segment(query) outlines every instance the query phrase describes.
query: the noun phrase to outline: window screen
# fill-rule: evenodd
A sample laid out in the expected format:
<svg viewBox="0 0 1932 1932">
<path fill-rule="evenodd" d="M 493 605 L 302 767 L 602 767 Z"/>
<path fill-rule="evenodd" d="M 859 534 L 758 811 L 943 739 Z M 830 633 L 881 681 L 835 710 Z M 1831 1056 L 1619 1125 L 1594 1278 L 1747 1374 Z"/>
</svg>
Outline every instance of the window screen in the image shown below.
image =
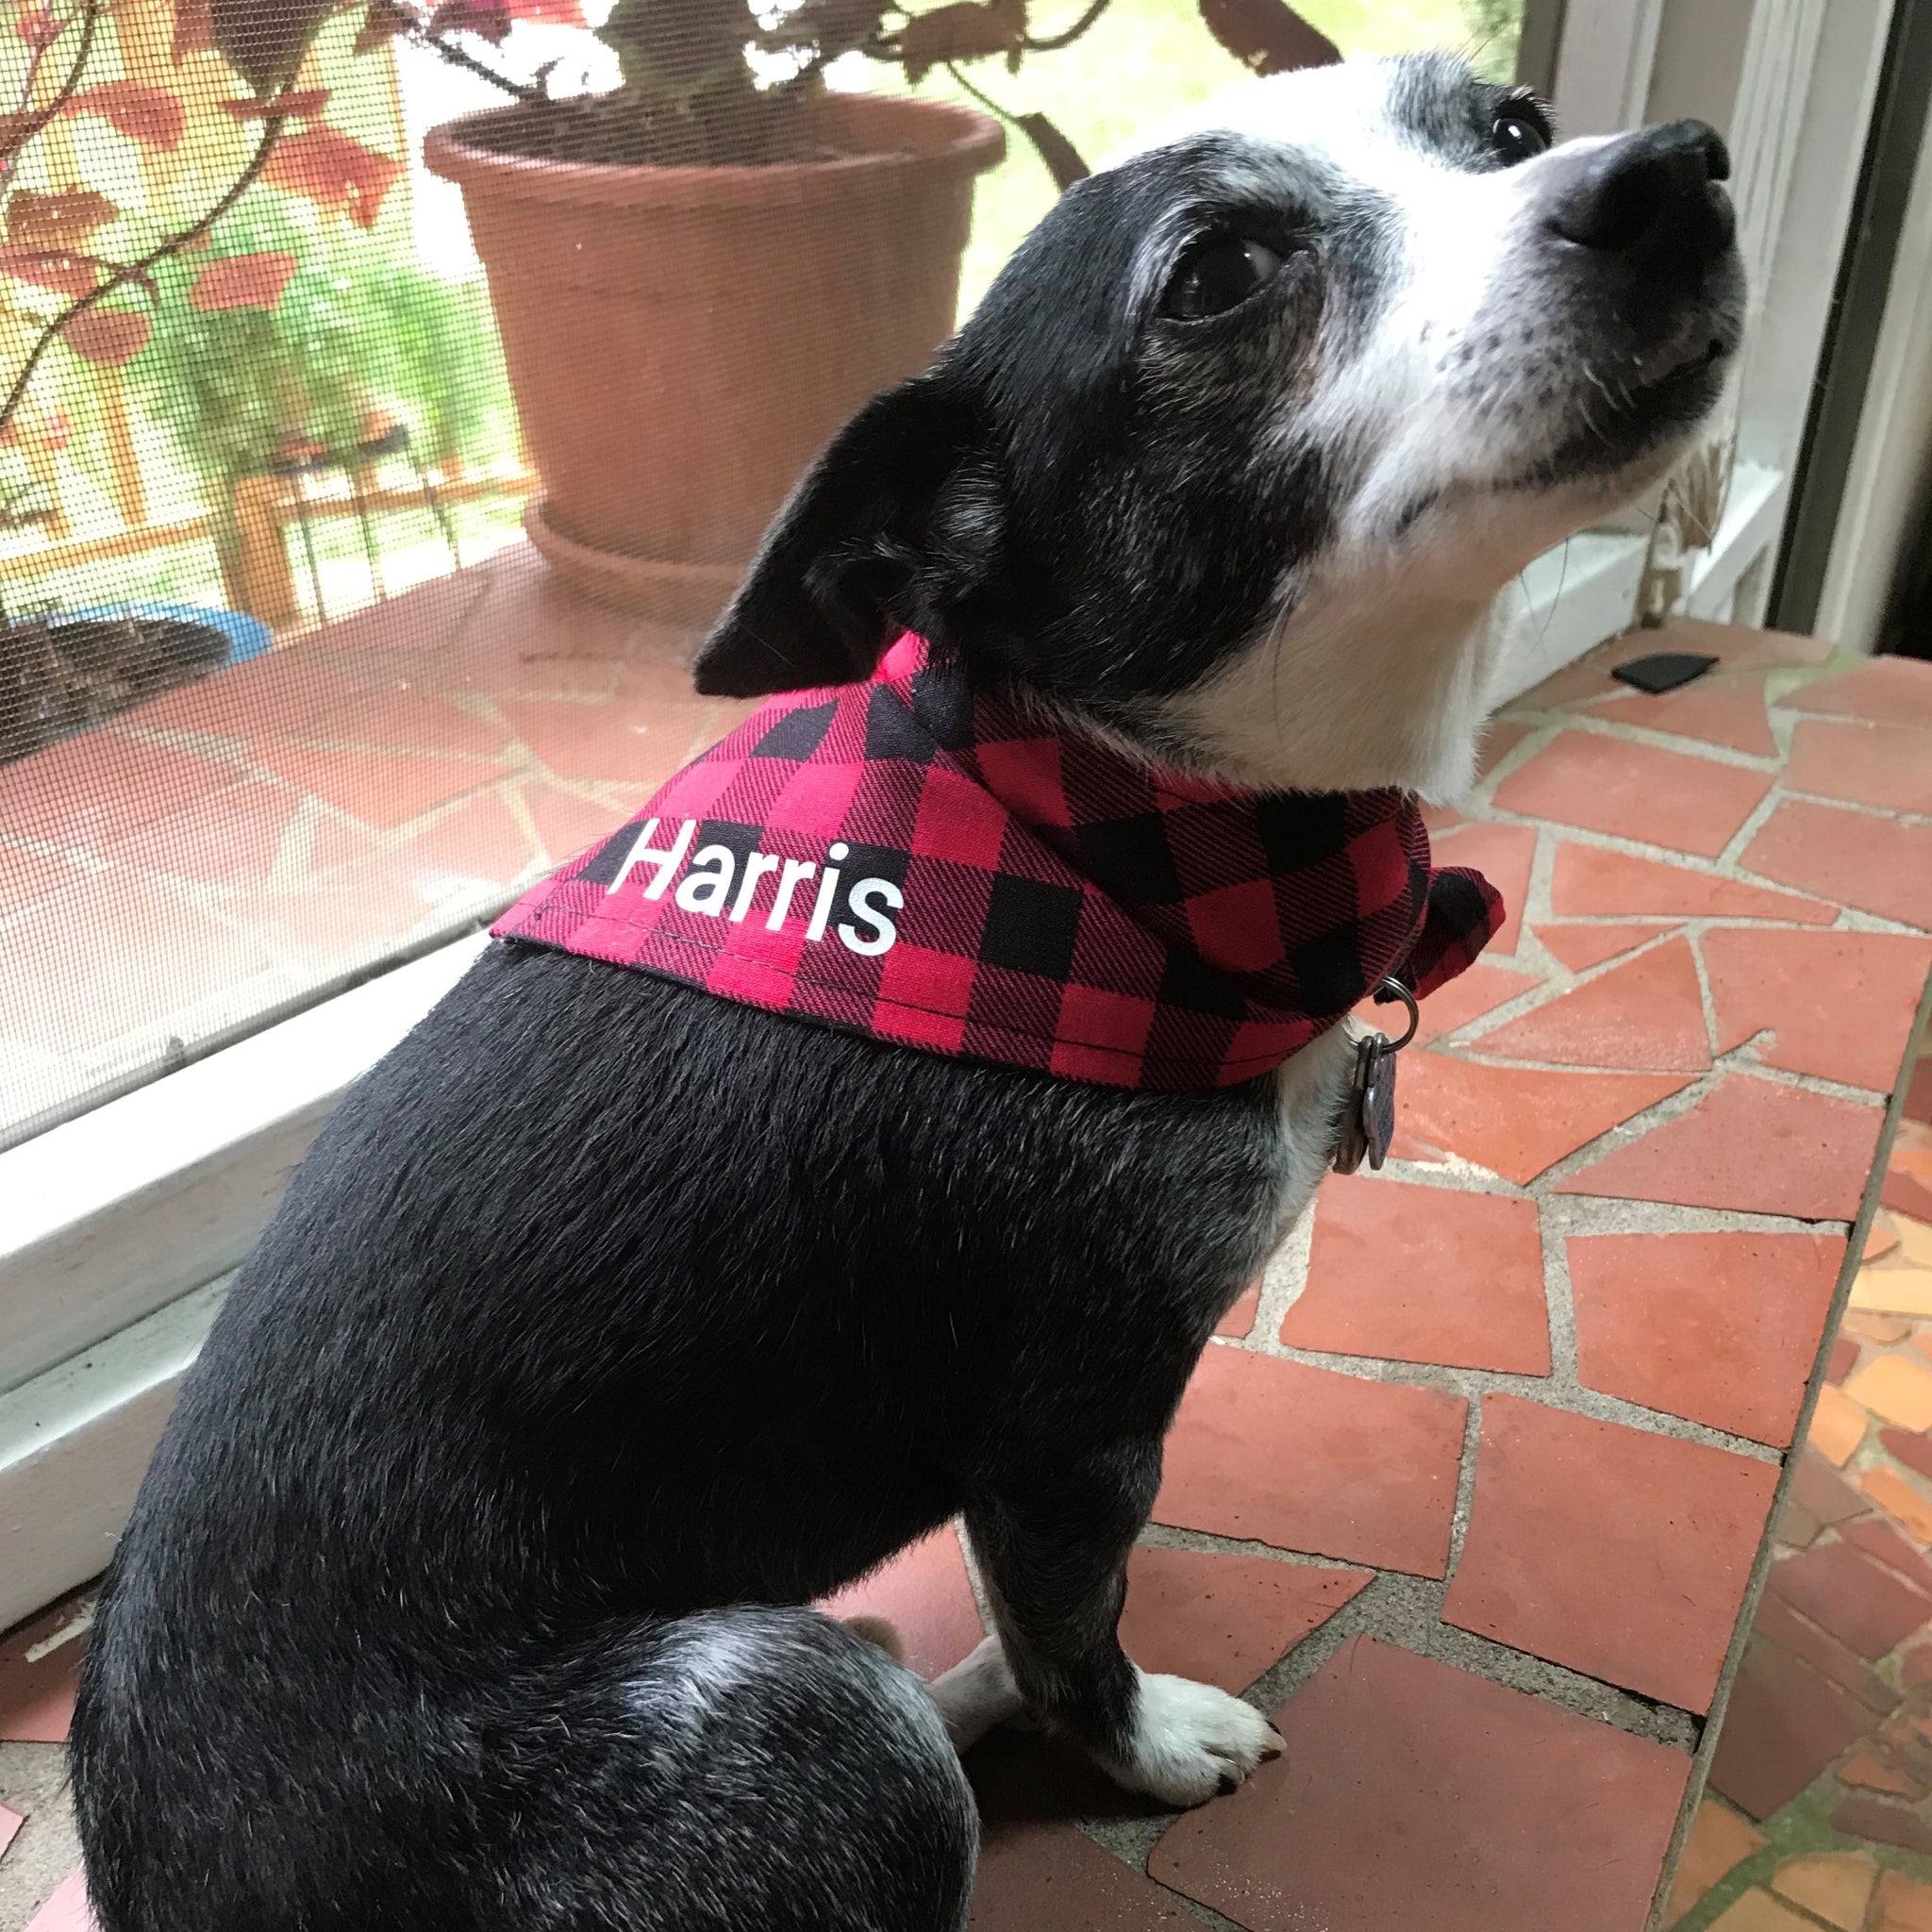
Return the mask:
<svg viewBox="0 0 1932 1932">
<path fill-rule="evenodd" d="M 526 884 L 606 831 L 737 713 L 691 691 L 687 660 L 798 468 L 865 396 L 921 367 L 1070 175 L 1160 114 L 1295 54 L 1457 47 L 1499 75 L 1513 68 L 1521 0 L 998 0 L 903 9 L 866 0 L 8 0 L 0 11 L 0 1145 L 491 919 Z"/>
</svg>

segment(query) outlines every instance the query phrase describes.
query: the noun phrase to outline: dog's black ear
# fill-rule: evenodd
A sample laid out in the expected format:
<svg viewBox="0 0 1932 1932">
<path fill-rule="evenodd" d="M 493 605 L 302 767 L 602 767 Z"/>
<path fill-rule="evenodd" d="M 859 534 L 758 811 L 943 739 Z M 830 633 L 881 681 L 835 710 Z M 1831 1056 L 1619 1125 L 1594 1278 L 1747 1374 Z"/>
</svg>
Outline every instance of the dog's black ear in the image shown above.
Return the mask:
<svg viewBox="0 0 1932 1932">
<path fill-rule="evenodd" d="M 979 417 L 952 381 L 936 371 L 912 379 L 869 402 L 815 460 L 770 527 L 745 578 L 694 661 L 694 681 L 700 693 L 743 697 L 865 678 L 898 631 L 914 623 L 933 586 L 935 508 L 977 447 Z"/>
</svg>

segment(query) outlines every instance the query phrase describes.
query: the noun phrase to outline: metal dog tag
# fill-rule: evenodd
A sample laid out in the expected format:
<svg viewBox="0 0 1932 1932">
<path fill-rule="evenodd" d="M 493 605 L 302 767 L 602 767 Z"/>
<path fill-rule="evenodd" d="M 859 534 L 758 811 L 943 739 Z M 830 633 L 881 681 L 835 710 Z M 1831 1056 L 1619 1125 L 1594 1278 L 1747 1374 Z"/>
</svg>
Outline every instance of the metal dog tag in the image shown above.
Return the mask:
<svg viewBox="0 0 1932 1932">
<path fill-rule="evenodd" d="M 1359 1040 L 1340 1136 L 1333 1160 L 1335 1172 L 1355 1174 L 1366 1160 L 1373 1170 L 1381 1170 L 1391 1145 L 1395 1121 L 1396 1053 L 1412 1040 L 1420 1023 L 1414 998 L 1398 980 L 1384 981 L 1407 1006 L 1411 1022 L 1402 1040 L 1392 1042 L 1377 1031 Z"/>
<path fill-rule="evenodd" d="M 1385 1036 L 1375 1032 L 1359 1041 L 1333 1167 L 1338 1173 L 1354 1174 L 1367 1160 L 1374 1170 L 1382 1167 L 1394 1131 L 1394 1050 Z"/>
</svg>

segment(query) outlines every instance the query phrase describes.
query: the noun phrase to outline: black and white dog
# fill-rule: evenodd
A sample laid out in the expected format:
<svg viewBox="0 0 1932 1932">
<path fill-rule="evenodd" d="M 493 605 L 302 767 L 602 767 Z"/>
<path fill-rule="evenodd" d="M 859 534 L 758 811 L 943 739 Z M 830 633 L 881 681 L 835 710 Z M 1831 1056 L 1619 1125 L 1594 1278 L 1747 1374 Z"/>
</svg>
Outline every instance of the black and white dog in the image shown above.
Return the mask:
<svg viewBox="0 0 1932 1932">
<path fill-rule="evenodd" d="M 956 1747 L 1019 1710 L 1083 1742 L 1123 1784 L 1186 1807 L 1241 1780 L 1275 1746 L 1259 1713 L 1214 1688 L 1139 1672 L 1115 1640 L 1125 1558 L 1156 1493 L 1163 1434 L 1206 1339 L 1330 1160 L 1352 1050 L 1337 1025 L 1267 1078 L 1203 1093 L 1118 1091 L 854 1039 L 569 954 L 501 943 L 340 1107 L 237 1282 L 156 1457 L 101 1598 L 73 1740 L 90 1888 L 105 1932 L 941 1931 L 965 1923 L 976 1826 Z M 748 693 L 862 677 L 900 628 L 1139 754 L 1263 790 L 1453 791 L 1468 778 L 1484 707 L 1491 598 L 1533 555 L 1656 478 L 1715 403 L 1740 337 L 1742 291 L 1720 141 L 1694 123 L 1555 148 L 1539 107 L 1439 57 L 1342 66 L 1258 83 L 1064 195 L 932 371 L 864 409 L 803 484 L 698 665 L 706 689 Z M 809 1605 L 960 1513 L 996 1610 L 997 1637 L 932 1689 Z"/>
</svg>

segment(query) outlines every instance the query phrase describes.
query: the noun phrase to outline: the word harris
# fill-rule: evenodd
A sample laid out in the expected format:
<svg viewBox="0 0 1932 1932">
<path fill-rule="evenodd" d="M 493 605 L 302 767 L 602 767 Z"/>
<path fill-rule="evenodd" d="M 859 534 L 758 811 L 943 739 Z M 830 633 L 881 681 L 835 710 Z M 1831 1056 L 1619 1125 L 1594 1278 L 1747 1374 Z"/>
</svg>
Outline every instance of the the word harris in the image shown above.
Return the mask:
<svg viewBox="0 0 1932 1932">
<path fill-rule="evenodd" d="M 851 850 L 843 841 L 828 845 L 825 863 L 774 856 L 754 849 L 745 855 L 741 876 L 736 852 L 722 843 L 708 843 L 692 853 L 674 893 L 675 904 L 686 911 L 742 923 L 757 909 L 761 887 L 768 877 L 774 879 L 763 920 L 766 929 L 776 933 L 794 916 L 807 917 L 805 939 L 811 942 L 823 941 L 839 897 L 841 862 Z M 851 883 L 844 899 L 848 918 L 832 929 L 851 952 L 867 957 L 884 954 L 895 943 L 898 930 L 887 912 L 902 909 L 905 901 L 899 887 L 888 879 L 869 877 Z M 698 821 L 685 818 L 669 846 L 653 846 L 661 823 L 655 817 L 644 822 L 607 891 L 615 894 L 632 872 L 655 864 L 656 871 L 642 892 L 646 901 L 659 901 L 683 865 L 698 830 Z M 794 902 L 816 877 L 808 915 L 793 913 Z"/>
</svg>

